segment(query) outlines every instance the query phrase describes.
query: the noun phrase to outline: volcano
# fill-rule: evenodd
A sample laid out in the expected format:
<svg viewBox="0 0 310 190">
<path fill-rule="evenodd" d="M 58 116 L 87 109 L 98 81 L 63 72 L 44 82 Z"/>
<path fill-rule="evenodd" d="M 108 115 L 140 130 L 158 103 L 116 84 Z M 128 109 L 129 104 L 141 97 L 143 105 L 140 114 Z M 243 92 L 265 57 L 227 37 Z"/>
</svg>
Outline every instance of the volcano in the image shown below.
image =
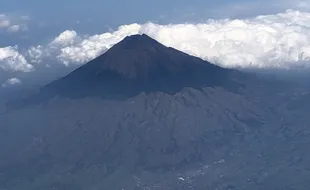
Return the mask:
<svg viewBox="0 0 310 190">
<path fill-rule="evenodd" d="M 174 94 L 186 87 L 201 89 L 205 87 L 221 86 L 237 90 L 240 86 L 233 80 L 233 76 L 237 71 L 222 68 L 193 56 L 188 55 L 175 49 L 166 47 L 148 36 L 144 34 L 142 35 L 135 35 L 127 37 L 102 55 L 74 71 L 67 76 L 44 87 L 41 92 L 49 96 L 63 96 L 71 98 L 82 98 L 90 96 L 117 99 L 115 98 L 125 99 L 132 97 L 142 92 L 150 93 L 155 92 L 162 92 L 170 94 Z M 241 72 L 238 77 L 242 77 Z"/>
<path fill-rule="evenodd" d="M 308 178 L 310 170 L 300 170 L 301 166 L 310 166 L 307 162 L 310 155 L 304 152 L 303 148 L 310 140 L 302 136 L 292 144 L 288 139 L 307 130 L 301 122 L 296 129 L 289 124 L 296 121 L 285 118 L 292 113 L 287 111 L 287 107 L 295 108 L 291 104 L 289 92 L 280 93 L 278 82 L 264 80 L 254 75 L 220 67 L 198 58 L 165 46 L 146 35 L 134 35 L 127 37 L 103 54 L 63 77 L 42 87 L 37 93 L 17 101 L 14 107 L 0 116 L 0 189 L 65 190 L 92 190 L 107 189 L 111 190 L 174 189 L 285 189 L 288 185 L 294 189 L 301 189 L 309 187 Z M 291 156 L 288 152 L 293 151 L 292 147 L 297 147 L 295 155 L 302 155 L 303 159 Z M 305 173 L 302 177 L 294 178 L 301 172 Z M 293 115 L 299 113 L 294 109 Z"/>
</svg>

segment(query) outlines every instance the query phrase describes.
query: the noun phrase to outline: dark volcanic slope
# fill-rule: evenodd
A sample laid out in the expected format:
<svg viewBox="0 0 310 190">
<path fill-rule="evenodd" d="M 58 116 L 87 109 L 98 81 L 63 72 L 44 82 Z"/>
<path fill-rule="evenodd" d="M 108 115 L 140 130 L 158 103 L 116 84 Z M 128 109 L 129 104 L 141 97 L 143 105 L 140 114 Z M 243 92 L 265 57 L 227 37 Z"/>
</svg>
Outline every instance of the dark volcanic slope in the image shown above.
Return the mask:
<svg viewBox="0 0 310 190">
<path fill-rule="evenodd" d="M 172 94 L 178 92 L 185 87 L 191 87 L 197 89 L 209 86 L 224 86 L 232 88 L 235 87 L 232 78 L 236 71 L 221 68 L 195 57 L 186 54 L 175 49 L 166 47 L 146 35 L 133 35 L 124 39 L 102 55 L 71 73 L 67 76 L 44 87 L 42 91 L 47 97 L 58 95 L 72 98 L 98 96 L 106 98 L 125 98 L 134 96 L 142 92 L 153 92 L 157 91 Z"/>
<path fill-rule="evenodd" d="M 253 76 L 222 68 L 162 45 L 145 35 L 136 35 L 126 38 L 104 54 L 66 76 L 42 88 L 40 93 L 27 99 L 22 107 L 0 115 L 0 190 L 126 190 L 262 190 L 289 190 L 293 189 L 304 190 L 310 189 L 309 121 L 307 102 L 310 94 L 295 93 L 291 96 L 289 87 L 279 89 L 278 83 L 271 81 L 265 82 Z"/>
</svg>

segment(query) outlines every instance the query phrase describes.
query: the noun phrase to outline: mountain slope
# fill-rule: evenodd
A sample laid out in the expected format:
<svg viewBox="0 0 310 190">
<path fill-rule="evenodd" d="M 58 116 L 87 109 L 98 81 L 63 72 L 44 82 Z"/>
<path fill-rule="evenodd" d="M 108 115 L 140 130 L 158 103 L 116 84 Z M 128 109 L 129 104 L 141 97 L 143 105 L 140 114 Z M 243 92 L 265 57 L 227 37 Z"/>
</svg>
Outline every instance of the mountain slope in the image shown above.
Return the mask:
<svg viewBox="0 0 310 190">
<path fill-rule="evenodd" d="M 143 92 L 163 92 L 171 94 L 175 93 L 186 87 L 191 87 L 197 89 L 209 86 L 223 86 L 233 88 L 234 87 L 233 75 L 238 71 L 224 69 L 195 57 L 190 56 L 182 52 L 164 46 L 153 39 L 145 35 L 133 35 L 125 39 L 97 58 L 66 76 L 44 87 L 41 91 L 49 96 L 59 95 L 73 98 L 94 96 L 108 98 L 128 98 Z M 243 76 L 239 72 L 238 76 Z"/>
<path fill-rule="evenodd" d="M 39 93 L 24 100 L 23 106 L 0 115 L 0 123 L 6 123 L 0 126 L 0 189 L 66 190 L 87 189 L 95 190 L 102 189 L 116 190 L 123 189 L 245 189 L 285 189 L 289 184 L 294 188 L 302 187 L 306 189 L 310 186 L 306 181 L 308 174 L 306 161 L 310 155 L 303 150 L 309 139 L 292 143 L 286 140 L 292 135 L 299 134 L 299 128 L 292 128 L 286 124 L 292 121 L 284 119 L 280 114 L 283 107 L 271 108 L 290 99 L 286 96 L 275 95 L 277 84 L 268 80 L 271 85 L 256 77 L 233 70 L 222 68 L 162 45 L 145 35 L 135 35 L 125 39 L 105 53 L 66 76 L 42 88 Z M 299 173 L 304 173 L 298 179 L 293 177 Z M 296 158 L 293 156 L 303 154 L 303 159 Z M 287 151 L 297 153 L 287 155 Z M 294 150 L 296 146 L 302 147 Z"/>
</svg>

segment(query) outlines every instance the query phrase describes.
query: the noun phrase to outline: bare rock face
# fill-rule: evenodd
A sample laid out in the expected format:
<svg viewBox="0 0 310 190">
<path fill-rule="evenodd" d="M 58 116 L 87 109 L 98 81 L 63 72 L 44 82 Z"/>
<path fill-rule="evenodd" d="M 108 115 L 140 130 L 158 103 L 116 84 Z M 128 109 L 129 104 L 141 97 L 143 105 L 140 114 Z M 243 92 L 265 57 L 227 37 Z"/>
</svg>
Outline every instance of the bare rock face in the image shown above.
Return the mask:
<svg viewBox="0 0 310 190">
<path fill-rule="evenodd" d="M 225 69 L 163 45 L 145 35 L 135 35 L 126 38 L 102 55 L 74 71 L 68 75 L 41 88 L 38 93 L 21 100 L 8 112 L 0 115 L 0 132 L 0 189 L 67 190 L 89 189 L 93 190 L 106 189 L 211 189 L 283 189 L 281 185 L 277 186 L 267 178 L 269 174 L 275 174 L 280 167 L 275 155 L 282 155 L 284 160 L 299 161 L 299 157 L 291 158 L 283 153 L 288 150 L 280 148 L 278 140 L 274 138 L 285 121 L 272 107 L 283 100 L 274 94 L 276 87 L 253 76 L 229 69 Z M 284 137 L 280 139 L 286 147 L 290 147 Z M 297 170 L 287 169 L 293 177 Z M 279 177 L 274 177 L 276 181 L 284 181 Z M 276 148 L 267 147 L 273 143 Z M 303 154 L 305 158 L 310 154 Z"/>
</svg>

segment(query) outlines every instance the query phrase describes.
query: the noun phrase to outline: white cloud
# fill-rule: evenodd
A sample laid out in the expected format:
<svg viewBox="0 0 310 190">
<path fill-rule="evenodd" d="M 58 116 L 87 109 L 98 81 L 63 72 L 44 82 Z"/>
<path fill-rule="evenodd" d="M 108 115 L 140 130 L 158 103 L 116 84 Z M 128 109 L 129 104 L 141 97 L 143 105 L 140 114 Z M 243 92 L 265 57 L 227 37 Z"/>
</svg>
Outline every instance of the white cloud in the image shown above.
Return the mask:
<svg viewBox="0 0 310 190">
<path fill-rule="evenodd" d="M 60 47 L 71 45 L 75 42 L 78 38 L 76 31 L 69 30 L 65 30 L 67 31 L 62 32 L 59 36 L 54 39 L 50 45 L 55 46 L 62 46 Z"/>
<path fill-rule="evenodd" d="M 31 63 L 40 63 L 42 62 L 42 58 L 45 57 L 49 56 L 48 51 L 48 50 L 43 47 L 44 46 L 39 45 L 35 47 L 34 46 L 30 47 L 25 54 L 28 59 Z"/>
<path fill-rule="evenodd" d="M 17 78 L 11 78 L 7 80 L 2 84 L 2 87 L 8 87 L 9 86 L 21 84 L 21 80 Z"/>
<path fill-rule="evenodd" d="M 173 47 L 192 55 L 197 56 L 224 67 L 240 67 L 245 68 L 249 67 L 260 68 L 287 68 L 303 66 L 310 67 L 310 13 L 288 10 L 286 12 L 272 15 L 264 15 L 249 19 L 235 20 L 226 19 L 218 20 L 209 20 L 203 23 L 193 24 L 180 24 L 160 25 L 152 23 L 124 25 L 120 27 L 115 31 L 91 36 L 79 36 L 76 31 L 68 30 L 63 32 L 50 43 L 44 46 L 31 47 L 25 56 L 32 63 L 38 63 L 45 59 L 57 58 L 62 63 L 66 65 L 75 64 L 83 64 L 100 55 L 127 36 L 135 34 L 140 34 L 144 33 L 157 40 L 167 46 Z"/>
<path fill-rule="evenodd" d="M 57 50 L 49 51 L 49 55 L 53 55 L 66 65 L 71 64 L 82 64 L 96 57 L 101 54 L 128 35 L 145 33 L 167 46 L 173 47 L 185 52 L 205 59 L 225 67 L 253 67 L 264 68 L 275 67 L 286 68 L 303 64 L 310 60 L 310 13 L 289 10 L 281 14 L 259 16 L 251 19 L 235 20 L 210 20 L 204 23 L 194 24 L 182 24 L 160 25 L 152 23 L 148 23 L 143 25 L 135 24 L 121 26 L 114 32 L 85 37 L 78 36 L 76 32 L 72 31 L 66 31 L 56 38 L 51 44 L 61 44 Z M 45 49 L 51 49 L 49 46 Z"/>
<path fill-rule="evenodd" d="M 125 37 L 129 35 L 137 34 L 138 32 L 141 28 L 141 26 L 137 24 L 131 24 L 133 25 L 128 25 L 122 26 L 116 31 L 112 33 L 105 33 L 98 35 L 96 35 L 92 36 L 70 46 L 64 47 L 60 49 L 60 54 L 56 57 L 65 64 L 74 63 L 84 63 L 90 60 L 95 58 L 110 48 L 115 44 L 122 40 Z"/>
<path fill-rule="evenodd" d="M 29 48 L 25 54 L 25 57 L 32 63 L 40 63 L 45 59 L 56 59 L 58 55 L 59 56 L 61 51 L 65 48 L 73 45 L 78 43 L 81 39 L 75 31 L 69 30 L 67 30 L 63 32 L 58 36 L 50 43 L 49 44 L 44 46 L 45 45 L 32 46 Z M 61 62 L 64 63 L 65 65 L 65 62 Z"/>
<path fill-rule="evenodd" d="M 12 71 L 29 72 L 34 70 L 34 69 L 33 65 L 29 64 L 23 55 L 18 52 L 18 48 L 17 47 L 13 47 L 9 46 L 8 47 L 0 48 L 0 69 L 2 69 L 5 71 Z"/>
</svg>

